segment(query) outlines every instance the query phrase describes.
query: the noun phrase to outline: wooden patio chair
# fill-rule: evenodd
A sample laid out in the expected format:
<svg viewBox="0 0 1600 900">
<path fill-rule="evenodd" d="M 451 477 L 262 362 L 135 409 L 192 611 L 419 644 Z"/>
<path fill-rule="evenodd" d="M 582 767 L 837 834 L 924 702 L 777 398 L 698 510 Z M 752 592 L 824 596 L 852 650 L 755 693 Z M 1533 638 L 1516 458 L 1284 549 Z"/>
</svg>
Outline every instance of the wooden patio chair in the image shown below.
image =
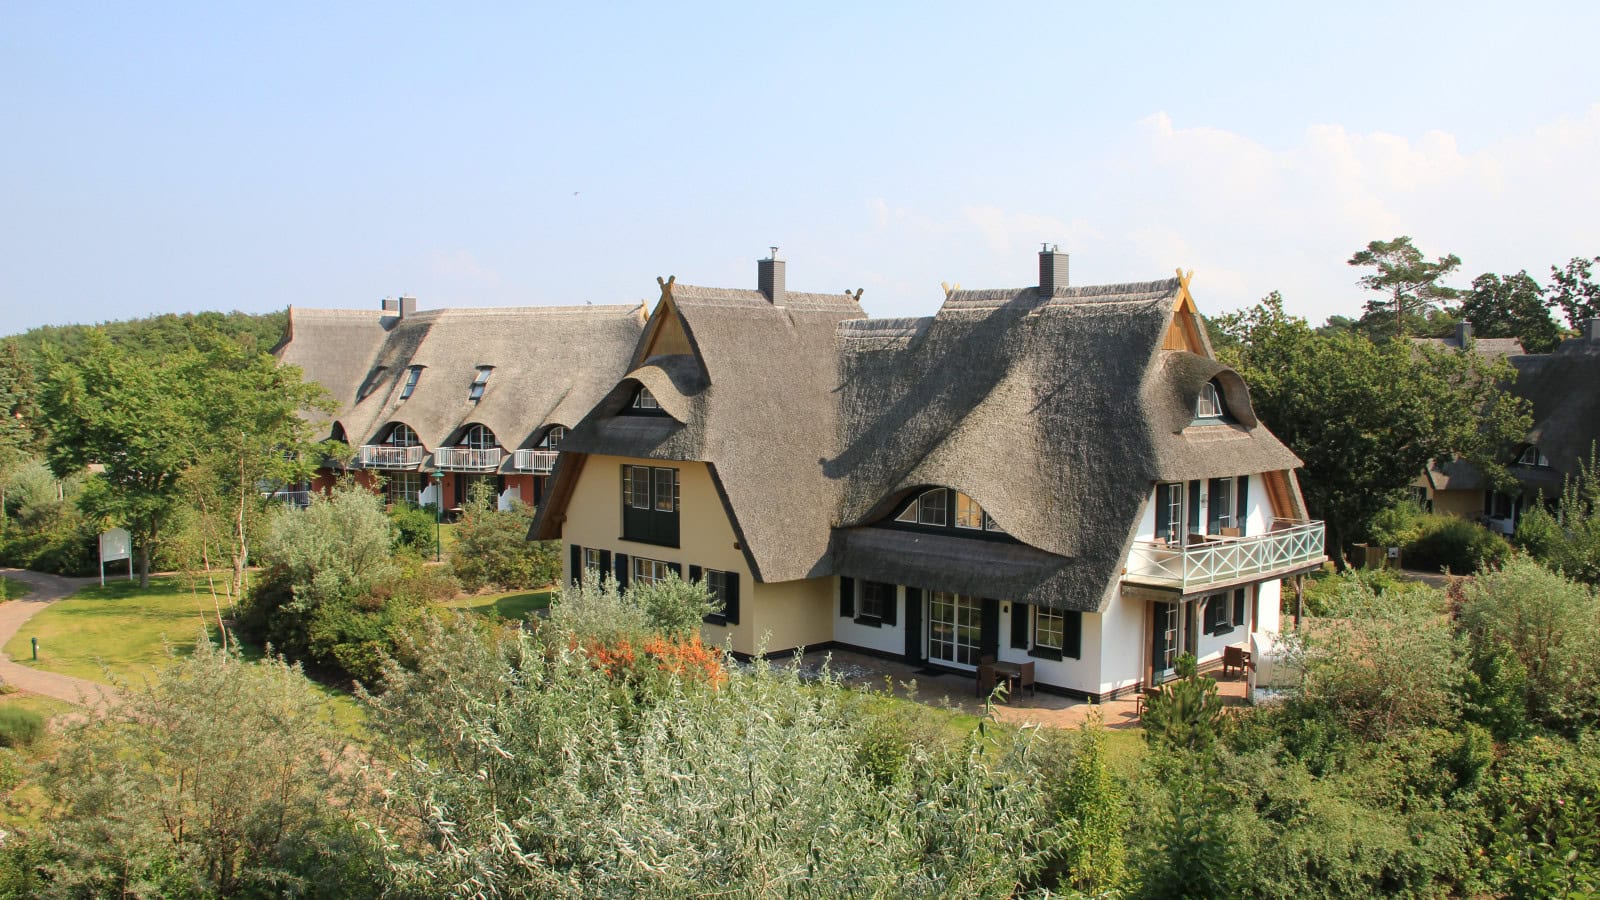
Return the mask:
<svg viewBox="0 0 1600 900">
<path fill-rule="evenodd" d="M 1246 669 L 1250 664 L 1250 651 L 1244 648 L 1236 645 L 1229 645 L 1223 649 L 1223 677 L 1228 677 L 1230 671 L 1236 669 L 1241 677 L 1245 674 Z"/>
<path fill-rule="evenodd" d="M 1136 698 L 1136 704 L 1135 717 L 1141 719 L 1147 705 L 1149 698 L 1159 696 L 1162 692 L 1161 686 L 1149 685 L 1141 688 Z"/>
<path fill-rule="evenodd" d="M 1020 696 L 1023 688 L 1028 688 L 1030 696 L 1036 696 L 1035 664 L 1032 660 L 1018 664 L 1018 673 L 1008 673 L 1007 677 L 1008 685 L 1008 692 L 1010 696 Z"/>
</svg>

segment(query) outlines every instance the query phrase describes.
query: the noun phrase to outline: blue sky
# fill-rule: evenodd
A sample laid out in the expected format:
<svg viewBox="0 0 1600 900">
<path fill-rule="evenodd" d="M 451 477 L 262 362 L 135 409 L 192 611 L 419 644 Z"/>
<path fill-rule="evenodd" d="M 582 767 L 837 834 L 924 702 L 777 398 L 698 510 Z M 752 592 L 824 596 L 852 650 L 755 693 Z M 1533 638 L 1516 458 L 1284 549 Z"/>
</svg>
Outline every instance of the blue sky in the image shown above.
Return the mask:
<svg viewBox="0 0 1600 900">
<path fill-rule="evenodd" d="M 1345 259 L 1369 240 L 1410 233 L 1429 254 L 1460 253 L 1465 275 L 1526 268 L 1540 277 L 1573 255 L 1600 255 L 1600 84 L 1592 45 L 1600 24 L 1597 5 L 1324 4 L 1309 12 L 1283 4 L 1152 5 L 1125 12 L 1110 4 L 507 5 L 291 4 L 101 5 L 0 2 L 0 332 L 175 311 L 377 306 L 381 297 L 410 292 L 425 306 L 653 301 L 656 275 L 702 284 L 754 287 L 754 261 L 779 244 L 794 290 L 864 289 L 872 315 L 928 315 L 938 306 L 941 280 L 991 288 L 1032 284 L 1040 240 L 1071 251 L 1074 283 L 1149 280 L 1189 267 L 1203 312 L 1223 312 L 1282 289 L 1291 309 L 1314 319 L 1358 310 L 1363 299 Z"/>
</svg>

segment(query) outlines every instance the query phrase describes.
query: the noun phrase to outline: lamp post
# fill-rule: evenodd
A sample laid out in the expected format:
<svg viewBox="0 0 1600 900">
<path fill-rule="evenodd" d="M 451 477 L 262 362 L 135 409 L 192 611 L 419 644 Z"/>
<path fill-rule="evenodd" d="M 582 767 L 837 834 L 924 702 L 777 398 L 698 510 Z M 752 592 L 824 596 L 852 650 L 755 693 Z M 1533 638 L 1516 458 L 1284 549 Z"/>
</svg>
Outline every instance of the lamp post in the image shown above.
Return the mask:
<svg viewBox="0 0 1600 900">
<path fill-rule="evenodd" d="M 440 561 L 442 545 L 442 492 L 444 477 L 443 471 L 437 471 L 433 474 L 435 485 L 435 493 L 434 502 L 436 513 L 436 562 Z"/>
</svg>

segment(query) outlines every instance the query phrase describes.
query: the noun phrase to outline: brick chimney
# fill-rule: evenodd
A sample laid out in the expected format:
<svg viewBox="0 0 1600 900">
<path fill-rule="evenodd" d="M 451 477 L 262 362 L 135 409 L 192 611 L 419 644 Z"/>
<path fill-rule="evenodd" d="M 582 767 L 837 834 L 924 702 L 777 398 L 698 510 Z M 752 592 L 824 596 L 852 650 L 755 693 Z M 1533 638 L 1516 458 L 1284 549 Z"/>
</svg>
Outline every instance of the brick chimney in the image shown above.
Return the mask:
<svg viewBox="0 0 1600 900">
<path fill-rule="evenodd" d="M 777 258 L 778 247 L 773 246 L 769 257 L 758 261 L 758 289 L 773 305 L 782 305 L 786 288 L 785 261 Z"/>
<path fill-rule="evenodd" d="M 383 298 L 382 303 L 382 311 L 395 314 L 399 318 L 403 319 L 416 312 L 416 297 L 402 296 L 398 298 Z"/>
<path fill-rule="evenodd" d="M 1455 338 L 1458 344 L 1462 348 L 1466 348 L 1473 338 L 1473 327 L 1471 323 L 1467 321 L 1463 321 L 1456 324 L 1455 329 Z"/>
<path fill-rule="evenodd" d="M 1066 288 L 1069 283 L 1069 257 L 1067 253 L 1060 252 L 1056 244 L 1042 244 L 1039 256 L 1039 293 L 1047 298 L 1052 295 L 1056 288 Z"/>
</svg>

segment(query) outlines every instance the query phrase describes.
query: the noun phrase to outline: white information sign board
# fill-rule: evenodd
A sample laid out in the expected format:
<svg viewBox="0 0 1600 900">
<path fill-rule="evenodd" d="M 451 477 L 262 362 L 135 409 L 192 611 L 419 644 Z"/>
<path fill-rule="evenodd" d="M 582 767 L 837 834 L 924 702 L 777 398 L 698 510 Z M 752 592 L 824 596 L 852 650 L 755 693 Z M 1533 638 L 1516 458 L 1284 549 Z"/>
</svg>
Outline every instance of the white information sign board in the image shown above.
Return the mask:
<svg viewBox="0 0 1600 900">
<path fill-rule="evenodd" d="M 126 529 L 113 528 L 99 535 L 100 563 L 100 580 L 102 587 L 105 582 L 105 563 L 109 561 L 126 560 L 128 565 L 128 580 L 133 580 L 133 568 L 131 535 Z"/>
</svg>

